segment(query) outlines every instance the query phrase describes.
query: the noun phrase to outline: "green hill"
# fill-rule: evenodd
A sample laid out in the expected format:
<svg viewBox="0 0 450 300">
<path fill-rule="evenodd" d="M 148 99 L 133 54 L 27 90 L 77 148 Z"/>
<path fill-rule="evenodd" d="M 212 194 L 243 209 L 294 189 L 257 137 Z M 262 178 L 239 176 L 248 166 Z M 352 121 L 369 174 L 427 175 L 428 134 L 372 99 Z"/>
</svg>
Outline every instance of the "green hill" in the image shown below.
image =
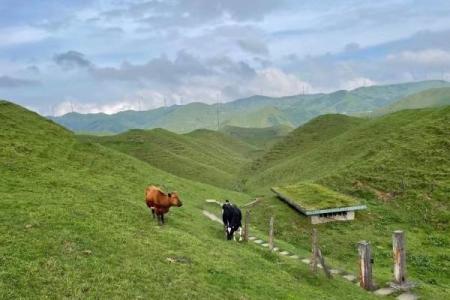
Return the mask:
<svg viewBox="0 0 450 300">
<path fill-rule="evenodd" d="M 294 130 L 278 142 L 273 145 L 263 156 L 253 161 L 249 168 L 250 172 L 259 172 L 275 165 L 280 164 L 285 161 L 291 159 L 293 154 L 304 153 L 313 150 L 324 141 L 344 132 L 349 129 L 359 125 L 363 120 L 358 118 L 342 115 L 333 115 L 323 115 L 316 118 L 304 125 Z"/>
<path fill-rule="evenodd" d="M 253 145 L 260 149 L 267 149 L 288 134 L 293 128 L 289 126 L 282 125 L 280 126 L 276 126 L 260 128 L 251 128 L 231 126 L 225 126 L 220 130 L 227 134 L 248 144 Z"/>
<path fill-rule="evenodd" d="M 251 146 L 219 132 L 207 130 L 199 130 L 183 135 L 178 134 L 162 129 L 154 129 L 152 130 L 132 130 L 118 135 L 101 137 L 87 136 L 80 136 L 80 140 L 96 142 L 140 159 L 157 168 L 181 177 L 222 187 L 231 188 L 236 176 L 242 165 L 248 163 L 250 155 L 255 149 Z"/>
<path fill-rule="evenodd" d="M 406 109 L 413 109 L 431 107 L 436 107 L 450 105 L 450 87 L 446 87 L 442 88 L 435 88 L 426 90 L 409 96 L 393 103 L 389 105 L 374 112 L 374 115 L 378 115 L 390 113 Z"/>
<path fill-rule="evenodd" d="M 442 170 L 446 165 L 439 162 L 444 158 L 448 158 L 438 149 L 444 150 L 447 145 L 448 119 L 449 107 L 438 109 L 431 109 L 402 111 L 371 120 L 366 120 L 338 115 L 327 115 L 319 117 L 292 132 L 283 140 L 266 153 L 264 157 L 256 162 L 262 166 L 253 166 L 253 170 L 258 171 L 259 176 L 251 179 L 258 185 L 273 181 L 274 172 L 279 181 L 296 181 L 304 179 L 314 179 L 350 171 L 350 168 L 360 171 L 366 167 L 374 173 L 377 169 L 371 170 L 375 164 L 382 165 L 386 174 L 399 175 L 396 181 L 397 185 L 402 178 L 406 180 L 414 178 L 420 181 L 417 177 L 422 169 L 416 170 L 414 166 L 426 166 L 430 169 L 428 177 L 432 178 L 433 167 Z M 380 182 L 376 184 L 392 184 L 392 182 Z M 424 181 L 428 176 L 423 174 Z"/>
<path fill-rule="evenodd" d="M 177 105 L 146 111 L 125 111 L 110 115 L 102 114 L 86 114 L 70 113 L 60 117 L 50 117 L 51 119 L 68 128 L 77 132 L 116 133 L 122 132 L 132 129 L 143 129 L 162 128 L 179 133 L 185 133 L 201 128 L 214 130 L 227 125 L 242 127 L 257 128 L 282 125 L 297 126 L 302 124 L 319 115 L 328 113 L 357 114 L 369 113 L 407 96 L 430 88 L 449 87 L 450 83 L 443 81 L 423 81 L 417 82 L 378 86 L 363 87 L 349 91 L 339 91 L 328 94 L 299 95 L 286 97 L 275 98 L 258 95 L 222 104 L 214 104 L 210 105 L 196 102 L 184 105 Z"/>
<path fill-rule="evenodd" d="M 375 297 L 340 279 L 330 281 L 321 276 L 312 276 L 306 266 L 269 253 L 250 244 L 238 244 L 225 241 L 220 227 L 200 215 L 205 198 L 232 198 L 239 204 L 249 200 L 247 196 L 176 177 L 129 156 L 94 143 L 79 143 L 71 132 L 22 108 L 7 102 L 0 102 L 0 235 L 0 299 L 88 298 L 207 299 L 303 299 L 307 298 L 322 299 L 371 299 Z M 184 206 L 171 210 L 164 227 L 156 226 L 143 202 L 144 187 L 149 183 L 164 184 L 180 192 Z"/>
<path fill-rule="evenodd" d="M 448 275 L 450 251 L 449 229 L 450 161 L 450 106 L 439 108 L 401 111 L 377 118 L 364 120 L 340 115 L 327 115 L 319 117 L 293 131 L 247 169 L 244 181 L 247 191 L 266 195 L 264 201 L 253 210 L 252 220 L 261 228 L 267 228 L 267 219 L 275 214 L 279 238 L 288 241 L 302 249 L 310 244 L 308 234 L 312 226 L 305 217 L 300 216 L 280 201 L 269 191 L 270 187 L 307 181 L 321 184 L 336 191 L 361 199 L 369 209 L 358 213 L 354 222 L 320 224 L 320 235 L 321 245 L 328 258 L 351 268 L 357 240 L 367 240 L 371 242 L 374 255 L 377 282 L 388 282 L 392 276 L 391 269 L 392 264 L 390 238 L 392 230 L 404 229 L 407 235 L 408 273 L 412 281 L 419 282 L 419 291 L 425 299 L 444 299 L 449 292 L 450 279 Z"/>
</svg>

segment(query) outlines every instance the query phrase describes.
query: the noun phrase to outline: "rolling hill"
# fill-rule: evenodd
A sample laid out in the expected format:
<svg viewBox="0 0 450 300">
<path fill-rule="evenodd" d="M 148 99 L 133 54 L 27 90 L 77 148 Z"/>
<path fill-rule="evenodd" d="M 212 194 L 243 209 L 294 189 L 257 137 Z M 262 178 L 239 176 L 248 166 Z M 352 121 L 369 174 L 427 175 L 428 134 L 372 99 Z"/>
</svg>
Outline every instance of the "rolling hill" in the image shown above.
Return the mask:
<svg viewBox="0 0 450 300">
<path fill-rule="evenodd" d="M 440 163 L 450 157 L 447 151 L 449 126 L 449 106 L 440 109 L 408 110 L 395 113 L 371 120 L 366 120 L 340 115 L 328 115 L 320 116 L 290 133 L 285 139 L 271 149 L 252 166 L 252 170 L 258 172 L 258 177 L 252 177 L 250 185 L 265 185 L 269 179 L 272 183 L 275 173 L 277 180 L 285 182 L 321 178 L 325 176 L 330 177 L 341 172 L 354 172 L 367 177 L 377 178 L 377 166 L 383 166 L 383 173 L 399 176 L 394 182 L 380 180 L 375 183 L 381 187 L 387 187 L 395 184 L 399 185 L 402 179 L 417 183 L 430 177 L 437 171 L 443 173 L 450 166 Z M 428 167 L 429 173 L 425 174 L 424 166 Z"/>
<path fill-rule="evenodd" d="M 178 134 L 162 129 L 155 129 L 151 130 L 132 130 L 118 135 L 101 137 L 93 136 L 80 136 L 80 140 L 100 143 L 105 146 L 122 152 L 142 160 L 157 168 L 181 177 L 222 187 L 231 188 L 242 165 L 250 162 L 250 158 L 256 149 L 250 145 L 219 132 L 204 129 L 200 129 L 187 134 Z"/>
<path fill-rule="evenodd" d="M 374 112 L 373 115 L 380 115 L 402 110 L 407 109 L 412 109 L 443 106 L 450 105 L 450 87 L 446 87 L 442 88 L 435 88 L 426 90 L 409 96 L 405 98 L 399 100 L 393 103 Z"/>
<path fill-rule="evenodd" d="M 305 153 L 309 151 L 315 150 L 315 147 L 319 146 L 322 142 L 362 123 L 364 119 L 342 115 L 332 115 L 330 114 L 317 117 L 304 125 L 292 131 L 284 137 L 280 139 L 266 152 L 261 157 L 256 159 L 249 167 L 249 172 L 259 172 L 273 166 L 281 163 L 286 160 L 289 160 L 294 154 L 301 152 Z"/>
<path fill-rule="evenodd" d="M 450 280 L 448 275 L 450 251 L 449 229 L 450 187 L 450 106 L 438 108 L 404 110 L 373 119 L 362 119 L 340 115 L 328 115 L 320 116 L 295 130 L 257 159 L 241 174 L 246 191 L 265 195 L 264 200 L 253 211 L 252 220 L 261 228 L 267 227 L 267 220 L 271 215 L 275 215 L 278 231 L 278 237 L 300 248 L 310 245 L 309 236 L 311 225 L 306 218 L 299 215 L 279 200 L 269 191 L 270 187 L 303 181 L 319 183 L 331 189 L 362 199 L 369 209 L 358 213 L 355 222 L 320 225 L 322 247 L 328 258 L 344 264 L 345 268 L 351 268 L 357 240 L 369 240 L 372 246 L 375 263 L 377 282 L 388 282 L 391 277 L 391 252 L 390 237 L 393 230 L 403 229 L 407 232 L 408 273 L 412 280 L 419 282 L 421 295 L 427 299 L 444 299 L 449 292 Z"/>
<path fill-rule="evenodd" d="M 334 113 L 353 114 L 368 113 L 390 104 L 402 98 L 427 89 L 441 87 L 449 87 L 450 83 L 443 81 L 424 81 L 408 83 L 378 86 L 363 87 L 350 91 L 339 91 L 327 94 L 300 95 L 277 98 L 262 96 L 254 96 L 222 104 L 215 104 L 193 103 L 160 108 L 147 111 L 125 111 L 110 115 L 102 114 L 87 114 L 71 113 L 58 117 L 50 117 L 51 119 L 68 128 L 77 132 L 117 133 L 126 131 L 130 129 L 143 129 L 162 128 L 179 133 L 185 133 L 201 128 L 214 130 L 227 125 L 242 127 L 257 128 L 282 125 L 298 126 L 321 114 Z"/>
<path fill-rule="evenodd" d="M 36 114 L 8 102 L 0 102 L 0 227 L 0 299 L 79 298 L 103 298 L 221 299 L 225 298 L 236 299 L 341 299 L 350 297 L 354 299 L 375 299 L 376 297 L 340 279 L 330 281 L 321 276 L 312 276 L 306 266 L 267 252 L 253 245 L 231 243 L 224 240 L 221 228 L 200 215 L 205 198 L 221 199 L 228 197 L 241 204 L 249 200 L 249 196 L 180 178 L 155 168 L 140 160 L 94 143 L 78 141 L 72 133 Z M 143 202 L 144 187 L 149 183 L 164 184 L 171 189 L 177 189 L 182 197 L 183 207 L 172 209 L 164 227 L 156 226 Z"/>
<path fill-rule="evenodd" d="M 231 126 L 224 126 L 220 131 L 224 133 L 242 141 L 248 144 L 253 145 L 262 150 L 267 149 L 288 134 L 293 128 L 289 126 L 280 125 L 282 126 L 277 126 L 258 128 L 251 128 Z"/>
</svg>

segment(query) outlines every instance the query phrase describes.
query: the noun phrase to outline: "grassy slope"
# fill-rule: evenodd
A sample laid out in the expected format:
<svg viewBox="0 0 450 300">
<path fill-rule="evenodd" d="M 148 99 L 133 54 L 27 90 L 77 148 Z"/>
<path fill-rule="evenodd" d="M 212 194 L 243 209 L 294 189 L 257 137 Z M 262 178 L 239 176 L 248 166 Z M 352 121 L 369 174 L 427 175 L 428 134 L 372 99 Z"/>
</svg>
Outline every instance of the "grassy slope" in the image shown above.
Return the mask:
<svg viewBox="0 0 450 300">
<path fill-rule="evenodd" d="M 358 214 L 356 222 L 320 224 L 322 246 L 327 257 L 348 268 L 354 268 L 351 258 L 356 252 L 356 242 L 365 239 L 370 241 L 374 247 L 376 277 L 378 282 L 387 282 L 391 277 L 390 233 L 396 229 L 405 229 L 407 233 L 408 271 L 412 280 L 421 282 L 420 293 L 427 299 L 444 299 L 449 292 L 450 248 L 449 233 L 450 155 L 450 107 L 436 109 L 408 110 L 365 121 L 336 115 L 322 116 L 301 127 L 293 132 L 264 156 L 260 164 L 254 163 L 246 185 L 249 190 L 267 193 L 266 199 L 256 211 L 253 218 L 260 228 L 267 227 L 267 220 L 271 214 L 276 214 L 279 237 L 303 248 L 309 245 L 308 233 L 311 227 L 306 218 L 300 216 L 274 197 L 267 191 L 270 186 L 285 183 L 294 183 L 301 180 L 314 180 L 331 188 L 363 199 L 370 209 Z M 346 119 L 352 124 L 345 130 L 340 130 L 339 126 Z"/>
<path fill-rule="evenodd" d="M 411 109 L 431 107 L 436 107 L 450 105 L 450 87 L 445 87 L 443 88 L 435 88 L 427 90 L 414 94 L 395 102 L 390 105 L 375 112 L 374 111 L 374 115 L 378 115 L 390 113 L 406 109 Z"/>
<path fill-rule="evenodd" d="M 313 150 L 324 141 L 336 136 L 360 124 L 364 121 L 358 118 L 341 115 L 333 115 L 323 115 L 318 117 L 306 124 L 294 130 L 268 150 L 265 154 L 251 163 L 248 168 L 248 173 L 258 172 L 258 173 L 271 167 L 283 163 L 292 158 L 293 154 L 301 153 L 305 153 Z"/>
<path fill-rule="evenodd" d="M 231 126 L 226 126 L 221 129 L 221 131 L 231 136 L 244 142 L 254 146 L 260 149 L 267 149 L 274 144 L 280 140 L 285 136 L 291 131 L 292 131 L 292 127 L 286 126 L 276 126 L 261 128 L 250 128 Z"/>
<path fill-rule="evenodd" d="M 68 114 L 64 116 L 51 118 L 74 131 L 110 132 L 123 132 L 130 129 L 140 129 L 163 128 L 176 132 L 185 133 L 199 128 L 212 129 L 217 129 L 217 111 L 219 114 L 221 127 L 226 124 L 243 127 L 264 127 L 282 124 L 298 126 L 321 114 L 330 113 L 349 113 L 353 114 L 376 110 L 408 95 L 431 88 L 449 86 L 450 83 L 443 81 L 423 81 L 417 82 L 380 86 L 363 87 L 350 91 L 339 91 L 328 94 L 300 95 L 277 98 L 262 96 L 255 96 L 226 103 L 209 105 L 201 103 L 192 103 L 185 105 L 178 105 L 146 111 L 126 111 L 111 115 L 99 114 L 82 115 L 75 113 Z"/>
<path fill-rule="evenodd" d="M 81 140 L 93 141 L 135 157 L 144 161 L 160 169 L 181 177 L 222 187 L 232 187 L 235 176 L 240 169 L 241 165 L 249 162 L 248 155 L 253 149 L 250 145 L 218 132 L 207 130 L 199 130 L 183 135 L 178 134 L 162 129 L 155 129 L 151 130 L 132 130 L 125 133 L 113 136 L 98 137 L 90 136 L 80 136 Z"/>
<path fill-rule="evenodd" d="M 233 198 L 238 204 L 248 200 L 248 196 L 220 189 L 172 176 L 136 159 L 96 144 L 78 142 L 71 133 L 31 112 L 9 103 L 0 102 L 0 240 L 0 299 L 31 298 L 97 298 L 222 299 L 226 297 L 230 299 L 303 299 L 307 298 L 322 299 L 370 299 L 372 296 L 341 280 L 328 281 L 321 276 L 312 276 L 303 265 L 270 254 L 251 245 L 241 245 L 224 241 L 220 227 L 203 218 L 200 213 L 205 198 Z M 184 207 L 172 209 L 167 219 L 168 224 L 160 229 L 152 220 L 143 202 L 143 189 L 148 183 L 165 184 L 179 191 L 184 202 Z M 173 258 L 176 262 L 168 262 L 167 257 Z"/>
</svg>

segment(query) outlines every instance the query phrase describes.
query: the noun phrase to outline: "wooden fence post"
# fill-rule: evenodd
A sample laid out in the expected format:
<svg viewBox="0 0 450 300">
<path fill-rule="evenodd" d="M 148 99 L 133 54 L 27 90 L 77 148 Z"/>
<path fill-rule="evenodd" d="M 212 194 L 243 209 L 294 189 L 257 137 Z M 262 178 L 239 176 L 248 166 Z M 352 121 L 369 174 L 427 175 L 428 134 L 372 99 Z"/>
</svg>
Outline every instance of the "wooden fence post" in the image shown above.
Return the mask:
<svg viewBox="0 0 450 300">
<path fill-rule="evenodd" d="M 248 241 L 249 233 L 250 214 L 250 211 L 248 210 L 247 209 L 245 215 L 244 232 L 244 241 Z"/>
<path fill-rule="evenodd" d="M 312 253 L 310 263 L 310 267 L 312 272 L 316 273 L 317 271 L 317 267 L 318 249 L 317 230 L 318 229 L 314 228 L 312 230 Z"/>
<path fill-rule="evenodd" d="M 268 246 L 270 251 L 272 251 L 274 247 L 274 243 L 273 238 L 274 232 L 273 228 L 274 224 L 274 218 L 275 217 L 271 216 L 269 226 L 269 239 L 268 244 L 270 245 Z"/>
<path fill-rule="evenodd" d="M 325 261 L 322 255 L 320 248 L 318 248 L 318 253 L 320 262 L 322 266 L 322 268 L 325 274 L 329 279 L 332 278 L 331 272 L 330 271 L 327 266 L 326 267 Z"/>
<path fill-rule="evenodd" d="M 365 289 L 368 290 L 372 290 L 373 288 L 372 273 L 372 258 L 370 245 L 367 241 L 362 241 L 358 243 L 358 250 L 360 258 L 360 286 Z"/>
<path fill-rule="evenodd" d="M 332 278 L 331 272 L 330 271 L 326 265 L 320 249 L 318 243 L 318 238 L 317 229 L 313 227 L 312 232 L 312 253 L 310 263 L 310 268 L 312 272 L 317 273 L 318 263 L 319 260 L 324 272 L 327 277 L 328 278 Z"/>
<path fill-rule="evenodd" d="M 394 281 L 396 284 L 403 285 L 406 281 L 406 261 L 405 244 L 404 231 L 398 230 L 393 232 L 393 245 L 394 267 Z"/>
</svg>

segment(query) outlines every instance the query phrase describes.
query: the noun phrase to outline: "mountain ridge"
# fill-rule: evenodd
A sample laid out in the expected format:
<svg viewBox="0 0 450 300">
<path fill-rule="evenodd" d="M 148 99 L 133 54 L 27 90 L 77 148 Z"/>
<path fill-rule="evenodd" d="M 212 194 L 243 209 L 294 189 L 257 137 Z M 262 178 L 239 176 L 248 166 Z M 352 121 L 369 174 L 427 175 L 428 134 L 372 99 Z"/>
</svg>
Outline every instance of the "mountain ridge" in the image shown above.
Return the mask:
<svg viewBox="0 0 450 300">
<path fill-rule="evenodd" d="M 265 127 L 269 124 L 275 125 L 282 124 L 296 127 L 319 115 L 327 113 L 341 113 L 350 114 L 367 113 L 385 106 L 401 98 L 430 88 L 450 86 L 449 82 L 436 80 L 407 83 L 365 87 L 349 91 L 343 90 L 327 94 L 296 95 L 276 98 L 265 96 L 253 96 L 224 103 L 207 104 L 199 102 L 195 102 L 184 105 L 175 105 L 168 107 L 162 107 L 147 111 L 126 111 L 111 115 L 101 114 L 76 114 L 72 113 L 62 116 L 49 118 L 72 130 L 80 132 L 104 132 L 117 133 L 136 128 L 141 129 L 164 128 L 177 133 L 186 133 L 200 128 L 216 130 L 228 123 L 233 126 L 255 128 Z M 260 111 L 268 111 L 270 106 L 276 109 L 266 115 L 265 122 L 253 117 Z M 272 123 L 271 120 L 279 120 Z"/>
</svg>

